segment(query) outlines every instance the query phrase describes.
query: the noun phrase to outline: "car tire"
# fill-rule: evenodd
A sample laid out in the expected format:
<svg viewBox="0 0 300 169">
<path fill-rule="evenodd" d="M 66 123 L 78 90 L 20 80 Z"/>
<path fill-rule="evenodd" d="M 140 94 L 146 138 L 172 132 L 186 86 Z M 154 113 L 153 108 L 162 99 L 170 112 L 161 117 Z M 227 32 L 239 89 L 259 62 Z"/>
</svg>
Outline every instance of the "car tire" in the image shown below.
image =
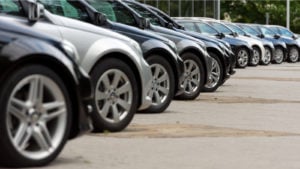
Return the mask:
<svg viewBox="0 0 300 169">
<path fill-rule="evenodd" d="M 63 148 L 69 136 L 72 116 L 72 106 L 68 92 L 61 78 L 52 70 L 44 66 L 34 64 L 30 65 L 26 65 L 12 72 L 1 86 L 0 97 L 0 106 L 2 111 L 6 111 L 0 113 L 0 131 L 1 135 L 0 144 L 0 165 L 7 167 L 25 167 L 42 166 L 47 164 L 54 160 Z"/>
<path fill-rule="evenodd" d="M 249 63 L 248 61 L 249 65 L 250 66 L 256 66 L 258 65 L 262 55 L 261 56 L 261 52 L 259 48 L 255 46 L 253 48 L 253 56 L 249 58 Z"/>
<path fill-rule="evenodd" d="M 188 52 L 181 55 L 184 62 L 184 80 L 182 84 L 184 88 L 184 92 L 176 97 L 176 99 L 181 100 L 193 100 L 199 96 L 201 91 L 203 90 L 205 73 L 204 68 L 202 62 L 198 56 L 193 53 Z"/>
<path fill-rule="evenodd" d="M 269 65 L 271 61 L 272 57 L 272 52 L 270 48 L 269 47 L 265 47 L 265 57 L 263 58 L 261 58 L 260 63 L 262 65 Z"/>
<path fill-rule="evenodd" d="M 152 99 L 152 103 L 151 106 L 144 110 L 142 110 L 142 112 L 153 113 L 160 113 L 166 110 L 169 105 L 171 102 L 174 96 L 175 90 L 175 75 L 170 63 L 164 58 L 162 56 L 156 55 L 152 55 L 146 58 L 146 60 L 151 68 L 152 74 L 152 78 L 153 78 L 150 91 L 149 90 L 148 96 Z"/>
<path fill-rule="evenodd" d="M 223 82 L 225 70 L 222 63 L 216 54 L 212 53 L 209 53 L 209 54 L 212 58 L 212 78 L 210 78 L 211 83 L 205 85 L 203 91 L 206 92 L 213 92 L 217 90 L 218 88 Z"/>
<path fill-rule="evenodd" d="M 106 131 L 113 132 L 117 132 L 122 130 L 126 128 L 132 120 L 136 112 L 138 105 L 138 97 L 139 95 L 137 83 L 134 72 L 128 64 L 120 59 L 114 58 L 106 58 L 98 63 L 93 69 L 90 74 L 91 76 L 92 83 L 94 87 L 95 96 L 92 103 L 94 108 L 92 115 L 92 119 L 94 127 L 94 132 L 102 132 Z"/>
<path fill-rule="evenodd" d="M 299 51 L 297 47 L 295 46 L 291 46 L 293 47 L 290 47 L 288 55 L 288 62 L 293 63 L 297 62 L 299 59 Z"/>
<path fill-rule="evenodd" d="M 239 68 L 244 68 L 248 65 L 249 57 L 250 56 L 249 53 L 246 48 L 242 47 L 238 49 L 236 53 L 237 57 L 235 58 L 237 59 L 236 63 L 236 67 Z"/>
<path fill-rule="evenodd" d="M 284 58 L 284 52 L 282 47 L 275 47 L 275 51 L 274 56 L 273 63 L 277 64 L 281 64 L 283 62 Z"/>
</svg>

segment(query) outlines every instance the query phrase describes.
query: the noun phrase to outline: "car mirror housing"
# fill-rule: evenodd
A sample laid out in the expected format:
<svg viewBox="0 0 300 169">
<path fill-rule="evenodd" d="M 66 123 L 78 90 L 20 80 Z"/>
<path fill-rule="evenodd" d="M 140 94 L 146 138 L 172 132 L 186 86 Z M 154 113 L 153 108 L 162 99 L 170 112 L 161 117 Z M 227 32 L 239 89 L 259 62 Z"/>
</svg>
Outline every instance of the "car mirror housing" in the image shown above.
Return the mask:
<svg viewBox="0 0 300 169">
<path fill-rule="evenodd" d="M 139 20 L 139 26 L 141 29 L 145 29 L 150 27 L 150 19 L 141 17 Z"/>
<path fill-rule="evenodd" d="M 266 37 L 262 34 L 259 34 L 258 36 L 259 38 L 263 38 Z"/>
<path fill-rule="evenodd" d="M 96 12 L 94 16 L 95 20 L 95 24 L 98 25 L 103 26 L 101 25 L 105 25 L 107 21 L 107 19 L 106 15 L 98 12 Z"/>
<path fill-rule="evenodd" d="M 43 5 L 37 3 L 31 2 L 29 2 L 28 5 L 28 20 L 31 22 L 35 22 L 39 20 L 42 15 L 44 7 L 43 6 Z"/>
<path fill-rule="evenodd" d="M 221 38 L 219 39 L 221 39 L 225 38 L 225 34 L 223 33 L 218 33 L 217 36 Z"/>
<path fill-rule="evenodd" d="M 280 35 L 279 34 L 275 34 L 274 37 L 275 39 L 279 39 L 280 37 Z"/>
<path fill-rule="evenodd" d="M 293 34 L 292 38 L 295 40 L 298 39 L 298 36 L 294 34 Z"/>
</svg>

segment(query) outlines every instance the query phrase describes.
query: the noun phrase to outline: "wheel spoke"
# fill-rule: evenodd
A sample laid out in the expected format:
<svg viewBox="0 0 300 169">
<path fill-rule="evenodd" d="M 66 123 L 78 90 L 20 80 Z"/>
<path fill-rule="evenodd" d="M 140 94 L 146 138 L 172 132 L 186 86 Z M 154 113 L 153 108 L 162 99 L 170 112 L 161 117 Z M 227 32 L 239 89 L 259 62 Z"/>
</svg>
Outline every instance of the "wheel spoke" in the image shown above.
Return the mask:
<svg viewBox="0 0 300 169">
<path fill-rule="evenodd" d="M 199 74 L 199 73 L 198 69 L 196 69 L 191 72 L 191 76 L 194 76 Z"/>
<path fill-rule="evenodd" d="M 52 146 L 51 144 L 51 140 L 47 140 L 49 139 L 45 137 L 43 133 L 41 128 L 39 127 L 35 127 L 34 129 L 33 136 L 35 140 L 41 149 L 44 150 L 48 151 L 51 147 Z"/>
<path fill-rule="evenodd" d="M 190 72 L 192 70 L 193 64 L 189 62 L 187 70 L 187 72 Z"/>
<path fill-rule="evenodd" d="M 154 90 L 150 90 L 148 96 L 152 99 L 154 95 Z"/>
<path fill-rule="evenodd" d="M 168 80 L 168 76 L 166 72 L 162 75 L 162 76 L 157 79 L 158 82 L 160 83 L 164 81 L 167 81 Z"/>
<path fill-rule="evenodd" d="M 26 132 L 25 136 L 21 143 L 17 145 L 20 145 L 20 148 L 23 150 L 27 149 L 25 148 L 30 144 L 28 143 L 30 139 L 32 136 L 32 130 L 30 129 L 29 128 Z"/>
<path fill-rule="evenodd" d="M 112 106 L 113 118 L 115 122 L 119 122 L 120 120 L 120 114 L 118 109 L 116 105 L 114 105 Z"/>
<path fill-rule="evenodd" d="M 111 86 L 110 85 L 110 81 L 108 77 L 108 75 L 105 75 L 104 77 L 103 75 L 102 82 L 104 85 L 105 89 L 109 89 Z"/>
<path fill-rule="evenodd" d="M 156 66 L 154 67 L 155 71 L 154 69 L 154 73 L 153 77 L 157 78 L 158 77 L 160 72 L 160 68 Z"/>
<path fill-rule="evenodd" d="M 54 112 L 48 113 L 46 114 L 44 120 L 45 118 L 46 123 L 48 121 L 52 121 L 50 120 L 57 118 L 63 114 L 67 113 L 66 112 L 66 108 L 62 108 L 58 110 L 57 110 Z"/>
<path fill-rule="evenodd" d="M 156 99 L 156 103 L 161 104 L 162 102 L 161 98 L 158 92 L 154 92 L 154 95 Z"/>
<path fill-rule="evenodd" d="M 194 79 L 192 79 L 191 82 L 192 83 L 196 86 L 198 86 L 199 82 L 198 80 Z"/>
<path fill-rule="evenodd" d="M 19 146 L 22 142 L 22 141 L 26 135 L 28 127 L 29 126 L 25 123 L 21 123 L 19 126 L 17 131 L 14 137 L 14 140 L 15 144 Z"/>
<path fill-rule="evenodd" d="M 160 91 L 165 95 L 167 95 L 169 91 L 167 88 L 160 86 L 158 88 L 159 92 Z"/>
<path fill-rule="evenodd" d="M 191 81 L 190 83 L 189 81 L 188 86 L 189 90 L 191 91 L 193 88 Z"/>
<path fill-rule="evenodd" d="M 45 123 L 42 123 L 38 126 L 40 126 L 41 133 L 42 133 L 46 141 L 51 148 L 52 146 L 52 139 L 48 129 Z"/>
<path fill-rule="evenodd" d="M 35 77 L 30 83 L 29 93 L 29 97 L 28 100 L 35 104 L 39 104 L 43 102 L 43 79 L 40 77 Z"/>
<path fill-rule="evenodd" d="M 121 75 L 118 73 L 114 73 L 114 78 L 112 82 L 112 86 L 115 88 L 117 88 L 118 84 L 120 81 Z"/>
<path fill-rule="evenodd" d="M 103 108 L 101 109 L 101 113 L 104 117 L 108 117 L 107 116 L 109 112 L 109 109 L 111 105 L 107 100 L 104 104 Z"/>
<path fill-rule="evenodd" d="M 116 89 L 116 94 L 119 95 L 126 93 L 131 91 L 131 86 L 129 82 L 126 82 L 125 84 L 120 87 L 121 88 Z"/>
<path fill-rule="evenodd" d="M 107 98 L 107 95 L 105 93 L 98 90 L 97 89 L 95 96 L 95 100 L 98 101 L 103 100 Z"/>
<path fill-rule="evenodd" d="M 124 108 L 124 109 L 128 111 L 129 110 L 131 105 L 124 100 L 120 99 L 118 99 L 117 104 Z"/>
<path fill-rule="evenodd" d="M 8 110 L 9 112 L 20 120 L 23 121 L 27 120 L 26 119 L 25 111 L 26 111 L 25 103 L 24 103 L 21 101 L 17 99 L 13 98 L 12 100 L 11 98 L 11 102 L 9 106 L 8 105 Z"/>
</svg>

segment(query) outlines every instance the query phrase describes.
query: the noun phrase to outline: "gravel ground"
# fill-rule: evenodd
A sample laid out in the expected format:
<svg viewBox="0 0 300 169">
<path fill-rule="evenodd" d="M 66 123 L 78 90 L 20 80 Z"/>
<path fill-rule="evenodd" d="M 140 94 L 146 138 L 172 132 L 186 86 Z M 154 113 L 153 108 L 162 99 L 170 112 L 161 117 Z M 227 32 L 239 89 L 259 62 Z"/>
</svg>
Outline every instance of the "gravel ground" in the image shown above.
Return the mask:
<svg viewBox="0 0 300 169">
<path fill-rule="evenodd" d="M 50 165 L 44 168 L 56 169 L 133 169 L 233 169 L 300 169 L 300 163 L 300 72 L 300 63 L 292 64 L 285 63 L 280 65 L 261 66 L 247 68 L 243 70 L 239 69 L 236 74 L 214 93 L 202 93 L 195 101 L 174 101 L 165 113 L 159 114 L 137 114 L 132 123 L 124 132 L 118 133 L 90 134 L 69 142 L 59 157 Z"/>
</svg>

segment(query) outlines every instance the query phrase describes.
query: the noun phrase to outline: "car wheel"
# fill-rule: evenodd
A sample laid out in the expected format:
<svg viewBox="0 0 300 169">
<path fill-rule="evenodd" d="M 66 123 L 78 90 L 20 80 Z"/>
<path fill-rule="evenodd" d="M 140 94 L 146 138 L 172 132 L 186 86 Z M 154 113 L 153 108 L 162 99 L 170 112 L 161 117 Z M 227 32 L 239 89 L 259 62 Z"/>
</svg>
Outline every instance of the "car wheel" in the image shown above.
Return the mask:
<svg viewBox="0 0 300 169">
<path fill-rule="evenodd" d="M 152 82 L 150 90 L 148 94 L 152 101 L 152 103 L 150 107 L 142 111 L 142 112 L 155 113 L 160 113 L 164 111 L 168 107 L 174 96 L 175 90 L 175 77 L 170 63 L 165 59 L 158 55 L 152 55 L 148 57 L 147 57 L 146 61 L 147 61 L 151 68 L 152 74 Z"/>
<path fill-rule="evenodd" d="M 95 96 L 93 102 L 94 110 L 92 114 L 92 118 L 94 126 L 94 132 L 99 132 L 108 131 L 115 132 L 120 131 L 127 127 L 133 118 L 138 106 L 138 88 L 136 79 L 134 74 L 130 66 L 123 61 L 119 59 L 113 58 L 107 58 L 97 64 L 91 72 L 91 77 L 94 88 Z"/>
<path fill-rule="evenodd" d="M 265 47 L 265 56 L 261 58 L 261 62 L 259 62 L 263 65 L 269 65 L 271 61 L 272 57 L 272 53 L 270 48 L 269 47 Z"/>
<path fill-rule="evenodd" d="M 276 64 L 281 64 L 283 62 L 284 58 L 284 52 L 282 48 L 280 47 L 275 47 L 275 53 L 273 62 Z"/>
<path fill-rule="evenodd" d="M 242 48 L 244 47 L 240 48 L 237 51 L 237 56 L 236 67 L 239 68 L 245 68 L 248 64 L 249 57 L 249 53 L 246 48 Z"/>
<path fill-rule="evenodd" d="M 254 48 L 253 46 L 253 55 L 254 56 L 250 57 L 249 65 L 252 66 L 257 66 L 259 62 L 261 57 L 261 53 L 259 48 L 255 46 Z"/>
<path fill-rule="evenodd" d="M 210 55 L 212 58 L 212 68 L 211 77 L 209 81 L 204 87 L 204 91 L 207 92 L 212 92 L 216 91 L 218 87 L 222 84 L 223 80 L 224 72 L 224 68 L 220 60 L 216 54 L 210 53 Z"/>
<path fill-rule="evenodd" d="M 0 104 L 2 112 L 0 114 L 0 131 L 1 135 L 0 144 L 0 165 L 10 167 L 28 167 L 45 165 L 54 160 L 63 148 L 68 138 L 70 131 L 71 118 L 72 114 L 70 98 L 63 82 L 57 74 L 47 67 L 38 65 L 27 65 L 13 72 L 2 84 L 0 96 Z"/>
<path fill-rule="evenodd" d="M 299 57 L 299 49 L 298 51 L 297 47 L 293 46 L 289 49 L 288 60 L 289 62 L 294 63 L 298 61 Z"/>
<path fill-rule="evenodd" d="M 198 56 L 192 53 L 184 53 L 183 55 L 182 53 L 182 58 L 184 61 L 184 80 L 182 83 L 184 90 L 184 92 L 176 97 L 176 99 L 185 100 L 192 100 L 199 96 L 204 84 L 204 78 L 205 74 L 203 65 L 201 61 Z"/>
</svg>

